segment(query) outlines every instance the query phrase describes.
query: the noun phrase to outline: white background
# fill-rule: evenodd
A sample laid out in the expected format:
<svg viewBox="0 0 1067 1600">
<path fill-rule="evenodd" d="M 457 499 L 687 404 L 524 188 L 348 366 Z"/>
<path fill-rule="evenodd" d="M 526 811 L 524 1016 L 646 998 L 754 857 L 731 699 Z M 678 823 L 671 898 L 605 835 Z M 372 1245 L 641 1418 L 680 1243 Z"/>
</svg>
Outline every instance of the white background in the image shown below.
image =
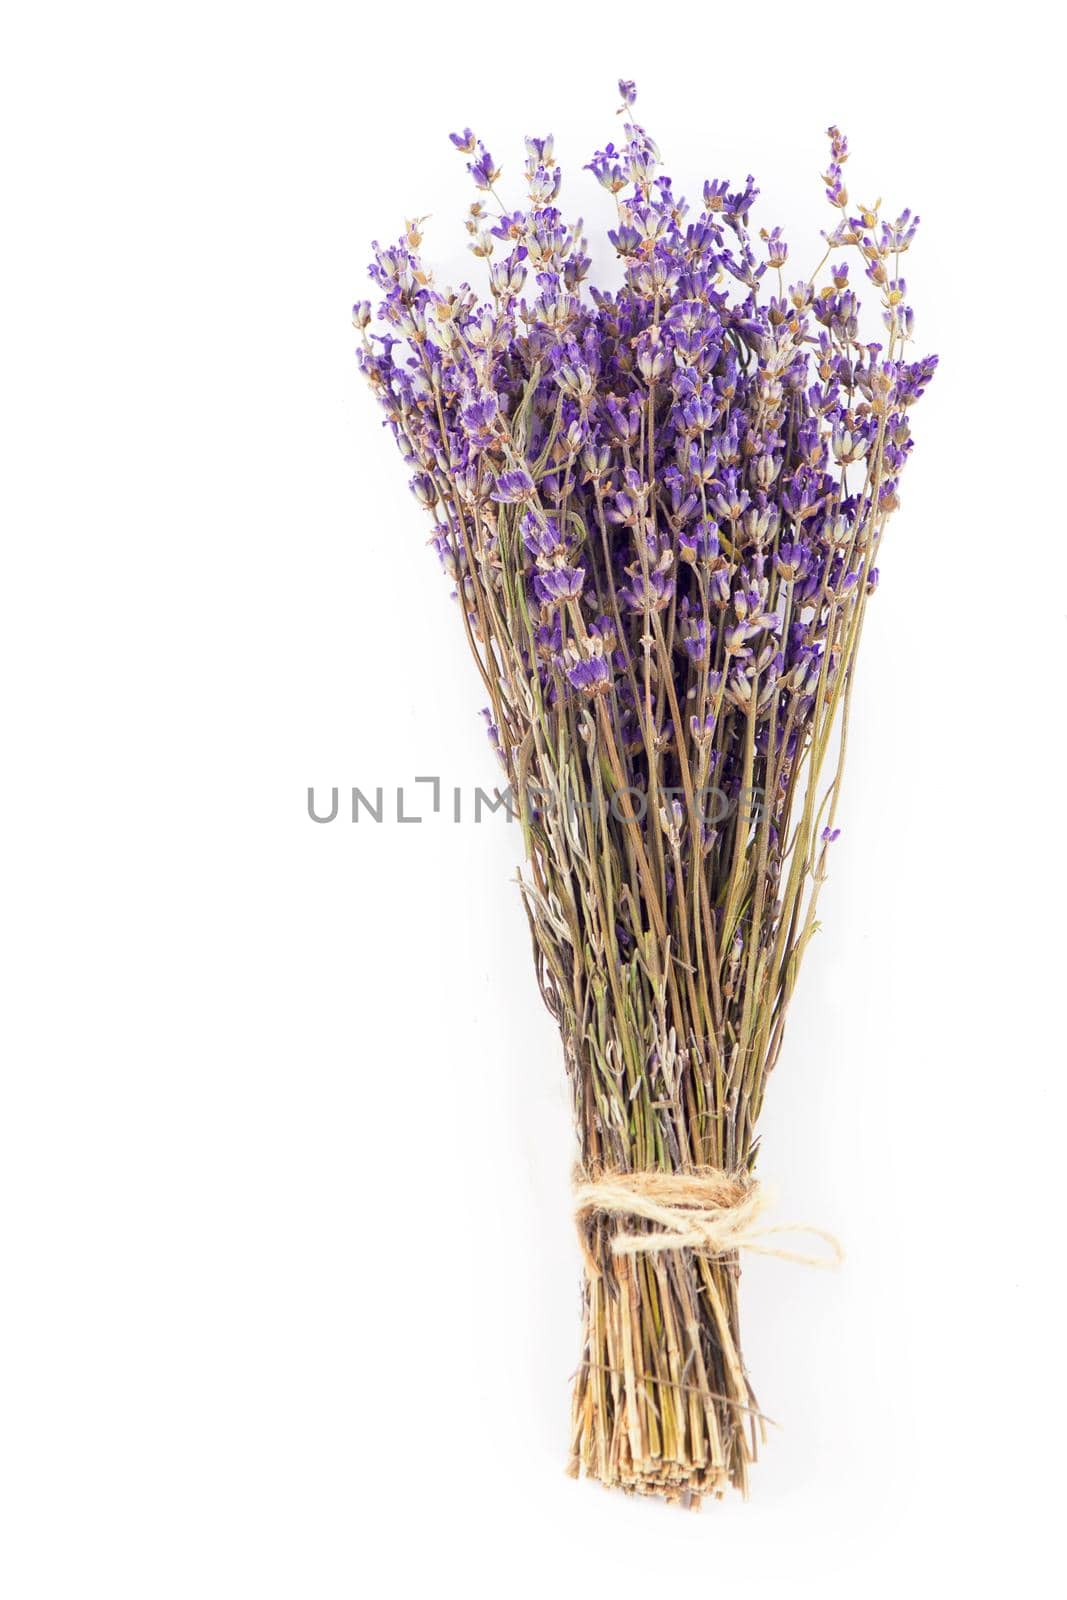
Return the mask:
<svg viewBox="0 0 1067 1600">
<path fill-rule="evenodd" d="M 820 1595 L 1050 1590 L 1062 1485 L 1063 745 L 1062 311 L 1062 192 L 1054 53 L 1037 8 L 789 7 L 444 8 L 244 5 L 39 5 L 7 20 L 4 67 L 2 801 L 5 1060 L 0 1128 L 0 1578 L 8 1600 L 332 1597 L 407 1593 Z M 851 193 L 923 214 L 908 273 L 920 348 L 941 351 L 867 633 L 840 841 L 766 1117 L 762 1163 L 789 1214 L 833 1227 L 849 1250 L 839 1275 L 758 1262 L 745 1270 L 745 1351 L 762 1405 L 777 1421 L 750 1500 L 686 1514 L 566 1480 L 568 1379 L 578 1352 L 577 1255 L 566 1208 L 571 1139 L 557 1040 L 536 992 L 514 876 L 519 840 L 501 821 L 313 825 L 305 788 L 394 786 L 431 773 L 466 793 L 495 781 L 475 677 L 402 467 L 355 370 L 349 304 L 366 293 L 367 244 L 430 212 L 427 250 L 462 270 L 467 177 L 445 134 L 469 121 L 515 183 L 523 134 L 555 131 L 571 205 L 596 223 L 604 201 L 582 163 L 613 135 L 618 74 L 638 77 L 640 111 L 682 187 L 754 170 L 763 188 L 759 220 L 788 225 L 799 275 L 829 220 L 818 180 L 831 119 L 849 132 Z"/>
</svg>

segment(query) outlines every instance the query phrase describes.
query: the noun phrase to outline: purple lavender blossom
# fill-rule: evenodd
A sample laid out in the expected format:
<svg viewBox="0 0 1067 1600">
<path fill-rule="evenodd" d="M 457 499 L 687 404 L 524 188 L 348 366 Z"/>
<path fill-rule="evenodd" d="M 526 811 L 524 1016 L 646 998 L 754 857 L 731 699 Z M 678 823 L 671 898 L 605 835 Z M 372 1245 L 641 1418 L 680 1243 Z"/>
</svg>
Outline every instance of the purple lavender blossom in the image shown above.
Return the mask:
<svg viewBox="0 0 1067 1600">
<path fill-rule="evenodd" d="M 585 694 L 593 695 L 607 690 L 611 680 L 611 671 L 607 662 L 600 656 L 581 661 L 567 669 L 567 677 L 572 685 Z"/>
<path fill-rule="evenodd" d="M 413 493 L 437 518 L 433 542 L 479 642 L 506 617 L 546 706 L 571 693 L 609 703 L 623 757 L 639 771 L 653 749 L 668 787 L 703 763 L 725 790 L 741 781 L 748 718 L 757 760 L 792 760 L 803 747 L 840 671 L 842 619 L 877 588 L 879 539 L 912 449 L 911 412 L 936 372 L 937 358 L 911 355 L 913 323 L 901 261 L 916 237 L 918 219 L 907 209 L 886 218 L 848 199 L 846 139 L 833 127 L 823 181 L 834 218 L 827 277 L 804 278 L 779 227 L 748 229 L 757 185 L 710 178 L 692 208 L 675 192 L 653 140 L 634 118 L 635 87 L 623 80 L 619 134 L 593 156 L 586 170 L 615 197 L 619 218 L 609 231 L 621 284 L 586 288 L 590 257 L 580 226 L 561 209 L 561 172 L 550 136 L 529 137 L 519 186 L 498 202 L 496 163 L 470 128 L 451 135 L 479 192 L 466 223 L 473 253 L 487 261 L 488 293 L 439 290 L 420 259 L 417 223 L 391 248 L 376 247 L 371 272 L 380 300 L 376 329 L 366 302 L 354 308 L 362 365 L 410 469 Z M 864 337 L 856 280 L 874 297 L 884 326 L 875 343 Z M 493 712 L 505 761 L 523 738 L 522 717 Z M 713 827 L 704 848 L 728 848 L 729 833 Z M 864 270 L 849 273 L 848 251 Z"/>
<path fill-rule="evenodd" d="M 535 589 L 542 602 L 550 606 L 563 601 L 578 599 L 584 590 L 585 574 L 583 569 L 561 565 L 539 573 L 535 579 Z"/>
<path fill-rule="evenodd" d="M 528 472 L 523 469 L 516 469 L 502 473 L 496 479 L 490 495 L 493 500 L 500 503 L 514 503 L 532 499 L 536 493 L 535 485 Z"/>
</svg>

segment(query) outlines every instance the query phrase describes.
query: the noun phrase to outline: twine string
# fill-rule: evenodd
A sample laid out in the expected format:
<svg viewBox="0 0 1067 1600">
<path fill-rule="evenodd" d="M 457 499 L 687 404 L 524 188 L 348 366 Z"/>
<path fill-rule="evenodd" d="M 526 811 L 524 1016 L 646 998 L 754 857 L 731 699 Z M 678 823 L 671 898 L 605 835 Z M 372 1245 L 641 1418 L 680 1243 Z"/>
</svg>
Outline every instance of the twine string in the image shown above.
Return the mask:
<svg viewBox="0 0 1067 1600">
<path fill-rule="evenodd" d="M 588 1220 L 595 1215 L 637 1218 L 655 1225 L 655 1231 L 617 1231 L 609 1246 L 614 1256 L 647 1254 L 688 1248 L 715 1257 L 746 1251 L 821 1269 L 838 1267 L 845 1256 L 839 1241 L 829 1232 L 808 1224 L 766 1225 L 762 1220 L 773 1199 L 765 1187 L 746 1173 L 730 1173 L 714 1167 L 698 1167 L 687 1172 L 611 1171 L 594 1178 L 579 1171 L 575 1176 L 574 1194 L 575 1216 L 587 1264 L 597 1277 L 601 1273 L 588 1247 Z M 820 1241 L 826 1248 L 818 1254 L 796 1250 L 772 1242 L 782 1235 L 799 1235 Z"/>
</svg>

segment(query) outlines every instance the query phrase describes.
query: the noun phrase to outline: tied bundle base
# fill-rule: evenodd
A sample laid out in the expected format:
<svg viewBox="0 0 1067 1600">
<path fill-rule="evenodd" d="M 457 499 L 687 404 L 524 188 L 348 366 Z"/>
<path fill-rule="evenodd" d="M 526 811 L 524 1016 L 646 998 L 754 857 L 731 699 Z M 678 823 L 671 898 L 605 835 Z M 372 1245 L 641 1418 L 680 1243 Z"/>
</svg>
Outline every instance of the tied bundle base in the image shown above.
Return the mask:
<svg viewBox="0 0 1067 1600">
<path fill-rule="evenodd" d="M 684 1248 L 661 1252 L 613 1254 L 610 1241 L 622 1231 L 616 1222 L 594 1229 L 598 1237 L 589 1242 L 595 1270 L 586 1265 L 582 1357 L 574 1385 L 571 1476 L 583 1475 L 632 1493 L 656 1495 L 697 1508 L 705 1496 L 721 1497 L 730 1486 L 747 1495 L 749 1470 L 765 1437 L 765 1425 L 746 1375 L 740 1353 L 738 1313 L 739 1265 L 737 1255 L 710 1258 L 705 1252 Z"/>
<path fill-rule="evenodd" d="M 628 1492 L 656 1495 L 697 1508 L 706 1495 L 721 1497 L 730 1486 L 747 1494 L 748 1472 L 766 1432 L 739 1353 L 739 1248 L 760 1248 L 766 1232 L 756 1228 L 766 1197 L 748 1177 L 705 1168 L 686 1174 L 610 1174 L 591 1180 L 575 1174 L 576 1217 L 585 1264 L 583 1347 L 574 1389 L 571 1476 L 586 1475 Z"/>
</svg>

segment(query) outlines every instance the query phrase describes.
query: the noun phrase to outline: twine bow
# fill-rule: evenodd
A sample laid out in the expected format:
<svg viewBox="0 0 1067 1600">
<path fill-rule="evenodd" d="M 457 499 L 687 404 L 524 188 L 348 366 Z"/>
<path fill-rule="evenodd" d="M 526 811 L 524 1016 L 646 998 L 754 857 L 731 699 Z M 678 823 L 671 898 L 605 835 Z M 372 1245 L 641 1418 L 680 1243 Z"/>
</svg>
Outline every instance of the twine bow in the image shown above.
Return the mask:
<svg viewBox="0 0 1067 1600">
<path fill-rule="evenodd" d="M 651 1170 L 632 1172 L 612 1171 L 595 1178 L 576 1172 L 574 1194 L 575 1214 L 583 1251 L 592 1274 L 601 1275 L 587 1243 L 585 1221 L 594 1214 L 641 1219 L 655 1225 L 658 1231 L 616 1232 L 610 1246 L 613 1255 L 647 1254 L 688 1248 L 719 1257 L 743 1250 L 818 1268 L 839 1266 L 845 1252 L 831 1233 L 807 1224 L 761 1225 L 761 1220 L 772 1200 L 766 1189 L 746 1173 L 730 1173 L 714 1167 L 672 1173 Z M 827 1248 L 823 1254 L 804 1253 L 766 1242 L 783 1234 L 800 1234 L 822 1241 Z"/>
</svg>

